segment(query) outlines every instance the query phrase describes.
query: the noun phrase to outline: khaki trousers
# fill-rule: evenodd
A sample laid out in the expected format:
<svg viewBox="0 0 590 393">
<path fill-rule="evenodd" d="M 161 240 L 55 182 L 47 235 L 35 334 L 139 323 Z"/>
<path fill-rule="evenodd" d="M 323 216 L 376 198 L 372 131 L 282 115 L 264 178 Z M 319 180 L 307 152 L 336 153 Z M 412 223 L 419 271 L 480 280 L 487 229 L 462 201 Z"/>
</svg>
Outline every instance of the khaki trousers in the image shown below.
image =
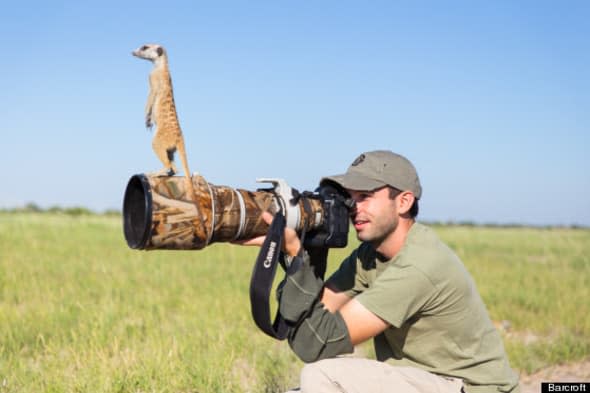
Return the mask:
<svg viewBox="0 0 590 393">
<path fill-rule="evenodd" d="M 387 392 L 398 393 L 460 393 L 463 386 L 461 379 L 442 377 L 420 369 L 411 367 L 395 367 L 383 362 L 360 358 L 342 357 L 340 358 L 327 359 L 305 365 L 301 373 L 300 390 L 294 390 L 290 392 L 311 393 L 383 393 Z"/>
</svg>

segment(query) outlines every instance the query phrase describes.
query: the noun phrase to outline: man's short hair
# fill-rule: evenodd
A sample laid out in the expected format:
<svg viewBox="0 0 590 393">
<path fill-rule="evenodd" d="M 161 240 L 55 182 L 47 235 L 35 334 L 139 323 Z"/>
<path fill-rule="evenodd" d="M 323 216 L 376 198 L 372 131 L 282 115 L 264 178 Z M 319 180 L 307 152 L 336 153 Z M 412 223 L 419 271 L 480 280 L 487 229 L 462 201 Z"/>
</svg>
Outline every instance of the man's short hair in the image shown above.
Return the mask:
<svg viewBox="0 0 590 393">
<path fill-rule="evenodd" d="M 418 200 L 416 197 L 413 204 L 407 213 L 412 217 L 410 218 L 414 218 L 418 215 L 419 211 L 419 205 Z M 389 198 L 393 200 L 394 199 L 403 191 L 391 186 L 387 186 L 387 187 L 389 191 Z"/>
</svg>

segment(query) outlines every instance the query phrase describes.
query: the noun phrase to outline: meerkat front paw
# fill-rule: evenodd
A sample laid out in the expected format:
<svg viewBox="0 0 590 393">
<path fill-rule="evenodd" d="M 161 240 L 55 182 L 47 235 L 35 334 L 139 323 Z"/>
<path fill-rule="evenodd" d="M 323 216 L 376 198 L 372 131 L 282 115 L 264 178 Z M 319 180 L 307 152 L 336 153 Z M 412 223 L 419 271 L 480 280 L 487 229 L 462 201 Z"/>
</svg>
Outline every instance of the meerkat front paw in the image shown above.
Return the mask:
<svg viewBox="0 0 590 393">
<path fill-rule="evenodd" d="M 164 176 L 169 177 L 174 175 L 175 173 L 175 171 L 171 168 L 164 168 L 159 171 L 155 172 L 151 172 L 149 175 L 151 176 L 164 177 Z"/>
</svg>

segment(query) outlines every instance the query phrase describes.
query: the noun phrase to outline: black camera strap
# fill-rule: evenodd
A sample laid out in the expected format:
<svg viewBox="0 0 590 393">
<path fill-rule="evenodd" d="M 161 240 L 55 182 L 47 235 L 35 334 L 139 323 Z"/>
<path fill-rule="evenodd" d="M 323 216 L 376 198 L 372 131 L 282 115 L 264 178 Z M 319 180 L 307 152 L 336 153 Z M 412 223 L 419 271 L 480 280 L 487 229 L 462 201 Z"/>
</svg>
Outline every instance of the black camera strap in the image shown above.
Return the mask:
<svg viewBox="0 0 590 393">
<path fill-rule="evenodd" d="M 301 266 L 295 262 L 288 266 L 280 258 L 286 224 L 285 216 L 279 211 L 274 217 L 254 265 L 250 286 L 251 313 L 256 324 L 264 333 L 278 340 L 284 340 L 289 332 L 287 323 L 277 309 L 274 322 L 271 321 L 270 298 L 278 261 L 287 274 L 291 274 Z M 328 247 L 310 247 L 306 249 L 310 257 L 316 276 L 323 279 L 327 265 Z M 306 233 L 302 230 L 300 242 L 304 243 Z"/>
<path fill-rule="evenodd" d="M 278 259 L 282 249 L 284 233 L 286 222 L 285 216 L 281 212 L 277 212 L 274 216 L 254 266 L 250 286 L 250 294 L 251 310 L 254 321 L 259 328 L 268 335 L 279 340 L 285 339 L 287 335 L 287 326 L 285 321 L 277 310 L 274 322 L 271 324 L 270 308 L 270 304 L 269 300 L 276 271 Z"/>
</svg>

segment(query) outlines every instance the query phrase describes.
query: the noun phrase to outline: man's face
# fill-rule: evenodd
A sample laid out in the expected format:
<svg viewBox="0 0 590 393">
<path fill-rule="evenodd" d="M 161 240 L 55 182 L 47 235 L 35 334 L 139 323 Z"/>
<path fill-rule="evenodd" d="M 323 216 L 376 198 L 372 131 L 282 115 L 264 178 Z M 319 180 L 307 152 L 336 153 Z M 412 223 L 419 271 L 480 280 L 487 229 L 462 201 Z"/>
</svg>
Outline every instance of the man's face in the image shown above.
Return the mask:
<svg viewBox="0 0 590 393">
<path fill-rule="evenodd" d="M 347 190 L 351 197 L 356 203 L 355 209 L 351 212 L 351 220 L 357 233 L 357 238 L 362 241 L 366 241 L 372 244 L 377 248 L 388 236 L 392 234 L 397 227 L 398 223 L 398 218 L 395 200 L 391 199 L 389 195 L 389 189 L 385 187 L 371 191 L 363 191 Z"/>
</svg>

